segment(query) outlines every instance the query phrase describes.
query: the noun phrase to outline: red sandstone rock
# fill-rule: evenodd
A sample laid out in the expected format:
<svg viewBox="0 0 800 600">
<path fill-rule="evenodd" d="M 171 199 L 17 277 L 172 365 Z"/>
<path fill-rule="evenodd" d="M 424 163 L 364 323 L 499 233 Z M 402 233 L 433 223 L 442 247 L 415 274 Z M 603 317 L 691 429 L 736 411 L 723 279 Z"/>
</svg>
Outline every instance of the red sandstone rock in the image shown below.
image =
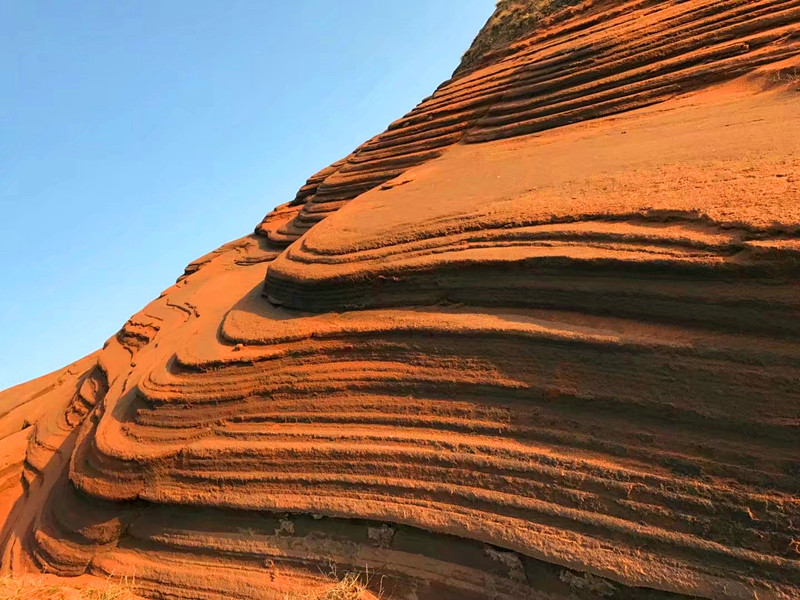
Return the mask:
<svg viewBox="0 0 800 600">
<path fill-rule="evenodd" d="M 790 600 L 800 591 L 800 1 L 607 1 L 577 3 L 540 21 L 521 38 L 484 44 L 429 98 L 351 155 L 312 177 L 292 202 L 275 210 L 250 234 L 192 263 L 177 283 L 131 319 L 100 351 L 56 373 L 0 393 L 4 567 L 69 575 L 134 575 L 145 594 L 160 598 L 282 598 L 286 590 L 322 585 L 330 563 L 342 574 L 368 566 L 389 598 L 749 598 Z"/>
</svg>

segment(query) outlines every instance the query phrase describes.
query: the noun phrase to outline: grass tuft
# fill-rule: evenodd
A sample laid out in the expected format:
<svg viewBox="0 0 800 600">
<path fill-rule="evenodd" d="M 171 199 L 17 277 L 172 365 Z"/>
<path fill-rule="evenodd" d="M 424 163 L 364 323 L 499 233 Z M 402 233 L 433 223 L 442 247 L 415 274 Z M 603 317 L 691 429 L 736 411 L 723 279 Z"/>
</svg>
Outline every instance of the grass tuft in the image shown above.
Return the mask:
<svg viewBox="0 0 800 600">
<path fill-rule="evenodd" d="M 348 572 L 343 577 L 339 578 L 336 573 L 336 568 L 332 564 L 329 576 L 337 580 L 327 587 L 311 593 L 296 595 L 287 594 L 284 600 L 380 600 L 384 598 L 381 585 L 381 590 L 376 594 L 371 592 L 368 588 L 374 577 L 368 570 L 363 573 Z"/>
<path fill-rule="evenodd" d="M 374 597 L 366 588 L 357 575 L 349 572 L 343 579 L 326 590 L 314 596 L 313 600 L 366 600 Z"/>
<path fill-rule="evenodd" d="M 464 55 L 456 73 L 462 72 L 480 64 L 482 58 L 486 53 L 507 45 L 520 38 L 533 33 L 543 19 L 552 15 L 562 9 L 578 4 L 581 0 L 499 0 L 496 4 L 496 9 Z"/>
<path fill-rule="evenodd" d="M 109 579 L 102 585 L 95 587 L 79 587 L 71 586 L 65 583 L 55 583 L 54 579 L 37 576 L 19 576 L 5 575 L 0 577 L 0 600 L 134 600 L 138 598 L 133 591 L 133 584 L 124 579 L 119 582 L 113 582 Z"/>
</svg>

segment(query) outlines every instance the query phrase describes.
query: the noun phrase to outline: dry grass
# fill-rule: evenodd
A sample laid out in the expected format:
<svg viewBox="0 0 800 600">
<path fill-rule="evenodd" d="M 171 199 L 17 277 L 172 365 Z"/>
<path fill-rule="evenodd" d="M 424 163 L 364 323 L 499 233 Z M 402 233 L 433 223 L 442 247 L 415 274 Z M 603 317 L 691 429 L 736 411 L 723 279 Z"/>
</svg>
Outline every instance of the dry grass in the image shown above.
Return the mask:
<svg viewBox="0 0 800 600">
<path fill-rule="evenodd" d="M 368 586 L 372 579 L 368 571 L 362 574 L 350 572 L 346 574 L 340 579 L 324 589 L 312 593 L 296 595 L 287 595 L 284 600 L 383 600 L 383 593 L 375 594 L 368 590 Z M 335 568 L 333 568 L 330 574 L 331 578 L 336 578 Z"/>
<path fill-rule="evenodd" d="M 796 66 L 780 69 L 772 73 L 772 80 L 776 83 L 795 83 L 800 82 L 800 67 Z"/>
<path fill-rule="evenodd" d="M 74 587 L 49 578 L 33 576 L 15 576 L 5 575 L 0 578 L 0 600 L 134 600 L 138 598 L 133 591 L 133 584 L 124 580 L 116 583 L 109 580 L 99 586 Z"/>
<path fill-rule="evenodd" d="M 140 600 L 140 596 L 134 595 L 135 584 L 124 579 L 117 582 L 110 580 L 93 585 L 71 585 L 68 579 L 62 581 L 56 578 L 28 575 L 16 576 L 6 575 L 0 577 L 0 600 Z M 382 600 L 382 594 L 375 595 L 368 590 L 365 581 L 369 582 L 370 578 L 368 574 L 347 573 L 340 579 L 324 589 L 304 594 L 287 594 L 284 600 Z"/>
<path fill-rule="evenodd" d="M 532 33 L 543 19 L 566 7 L 577 4 L 582 0 L 499 0 L 493 14 L 481 30 L 472 45 L 462 57 L 462 61 L 456 72 L 471 68 L 480 62 L 481 57 L 487 52 L 504 46 L 519 38 Z"/>
<path fill-rule="evenodd" d="M 357 575 L 350 573 L 337 583 L 321 593 L 314 596 L 313 600 L 365 600 L 375 598 L 372 594 L 366 590 L 366 588 Z"/>
</svg>

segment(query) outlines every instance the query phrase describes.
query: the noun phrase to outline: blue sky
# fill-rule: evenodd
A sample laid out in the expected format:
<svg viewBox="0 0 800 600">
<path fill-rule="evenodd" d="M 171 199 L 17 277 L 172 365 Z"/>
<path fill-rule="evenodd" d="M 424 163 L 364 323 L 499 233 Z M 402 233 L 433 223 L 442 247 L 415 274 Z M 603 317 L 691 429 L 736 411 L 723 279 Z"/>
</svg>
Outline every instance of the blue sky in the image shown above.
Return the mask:
<svg viewBox="0 0 800 600">
<path fill-rule="evenodd" d="M 251 230 L 269 209 L 292 198 L 307 176 L 344 155 L 411 108 L 448 76 L 494 7 L 494 0 L 161 0 L 79 1 L 7 0 L 0 3 L 0 249 L 0 390 L 54 370 L 96 349 L 133 314 L 172 283 L 189 261 Z"/>
</svg>

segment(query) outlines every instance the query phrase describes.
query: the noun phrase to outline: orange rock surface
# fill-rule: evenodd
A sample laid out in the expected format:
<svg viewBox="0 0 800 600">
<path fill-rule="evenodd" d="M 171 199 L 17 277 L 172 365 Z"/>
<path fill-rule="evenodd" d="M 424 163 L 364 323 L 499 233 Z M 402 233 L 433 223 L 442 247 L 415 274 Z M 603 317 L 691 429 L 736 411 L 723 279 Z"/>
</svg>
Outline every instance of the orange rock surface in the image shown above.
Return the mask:
<svg viewBox="0 0 800 600">
<path fill-rule="evenodd" d="M 396 599 L 645 599 L 685 598 L 791 600 L 800 594 L 800 0 L 590 0 L 566 4 L 512 41 L 481 38 L 453 77 L 390 128 L 307 181 L 294 200 L 267 215 L 256 231 L 193 262 L 175 285 L 130 319 L 102 349 L 60 371 L 0 393 L 2 565 L 6 570 L 136 577 L 137 592 L 156 598 L 282 598 L 290 590 L 322 588 L 333 564 L 340 575 L 369 568 L 371 591 Z"/>
</svg>

